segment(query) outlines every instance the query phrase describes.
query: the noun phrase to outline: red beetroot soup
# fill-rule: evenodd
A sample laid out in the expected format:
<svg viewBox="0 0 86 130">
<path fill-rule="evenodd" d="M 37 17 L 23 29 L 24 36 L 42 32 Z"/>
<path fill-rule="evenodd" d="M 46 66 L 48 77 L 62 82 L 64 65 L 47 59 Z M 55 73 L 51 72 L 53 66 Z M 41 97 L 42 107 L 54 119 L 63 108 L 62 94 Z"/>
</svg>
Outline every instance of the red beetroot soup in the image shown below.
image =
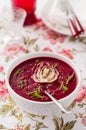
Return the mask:
<svg viewBox="0 0 86 130">
<path fill-rule="evenodd" d="M 9 82 L 13 90 L 19 95 L 25 98 L 30 100 L 42 102 L 47 102 L 52 100 L 45 94 L 45 90 L 47 91 L 53 96 L 57 99 L 61 99 L 65 97 L 71 93 L 72 93 L 75 88 L 77 84 L 77 78 L 75 73 L 72 67 L 63 61 L 60 60 L 55 58 L 45 57 L 39 57 L 35 58 L 29 59 L 21 63 L 13 69 L 13 70 L 10 75 Z M 56 72 L 57 70 L 59 74 L 57 79 L 55 81 L 46 83 L 42 83 L 34 81 L 33 76 L 34 72 L 37 72 L 40 68 L 41 64 L 46 65 L 48 65 L 47 69 L 48 68 L 52 66 L 55 68 Z M 49 74 L 49 73 L 50 72 L 46 73 Z"/>
</svg>

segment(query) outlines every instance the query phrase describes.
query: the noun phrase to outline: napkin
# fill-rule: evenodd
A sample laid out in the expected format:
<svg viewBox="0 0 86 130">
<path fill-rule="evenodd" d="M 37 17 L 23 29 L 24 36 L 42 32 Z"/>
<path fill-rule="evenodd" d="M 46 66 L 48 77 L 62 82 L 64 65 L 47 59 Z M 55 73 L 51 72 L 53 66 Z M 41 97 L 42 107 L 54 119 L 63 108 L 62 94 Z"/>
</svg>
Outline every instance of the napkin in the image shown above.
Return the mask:
<svg viewBox="0 0 86 130">
<path fill-rule="evenodd" d="M 56 14 L 54 15 L 61 13 L 61 9 L 60 5 L 61 7 L 60 1 L 62 0 L 43 0 L 41 3 L 40 0 L 37 0 L 37 2 L 36 6 L 37 4 L 36 8 L 36 12 L 35 12 L 37 16 L 37 17 L 41 18 L 43 13 L 43 12 L 47 15 L 53 15 Z"/>
<path fill-rule="evenodd" d="M 86 0 L 71 0 L 73 1 L 70 0 L 70 2 L 76 14 L 84 27 L 86 28 Z"/>
<path fill-rule="evenodd" d="M 37 0 L 37 4 L 36 11 L 35 13 L 37 17 L 42 19 L 46 19 L 51 22 L 54 23 L 52 22 L 57 23 L 58 21 L 58 24 L 63 24 L 63 20 L 60 18 L 65 17 L 63 12 L 61 10 L 61 6 L 60 1 L 62 0 L 43 0 L 43 2 L 40 2 L 40 0 Z"/>
<path fill-rule="evenodd" d="M 41 18 L 45 18 L 43 17 L 47 18 L 52 22 L 57 23 L 64 26 L 68 24 L 67 23 L 66 20 L 63 20 L 67 18 L 67 16 L 66 16 L 64 11 L 62 9 L 63 4 L 62 6 L 61 3 L 62 0 L 42 0 L 44 1 L 37 0 L 37 4 L 36 15 L 37 17 L 43 19 Z M 86 0 L 69 0 L 71 4 L 74 11 L 79 18 L 80 22 L 86 27 Z M 66 3 L 66 0 L 65 1 Z"/>
</svg>

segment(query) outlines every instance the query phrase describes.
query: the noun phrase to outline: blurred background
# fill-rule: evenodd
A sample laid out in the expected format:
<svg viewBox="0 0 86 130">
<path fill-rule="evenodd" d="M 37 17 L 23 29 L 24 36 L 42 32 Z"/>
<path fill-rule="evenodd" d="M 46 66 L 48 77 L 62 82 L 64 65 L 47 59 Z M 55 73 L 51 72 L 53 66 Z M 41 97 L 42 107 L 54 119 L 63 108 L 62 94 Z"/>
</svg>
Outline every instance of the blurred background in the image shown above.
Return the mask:
<svg viewBox="0 0 86 130">
<path fill-rule="evenodd" d="M 9 5 L 9 8 L 11 4 L 11 0 L 0 0 L 0 10 L 4 7 L 2 6 L 7 6 L 8 7 Z"/>
</svg>

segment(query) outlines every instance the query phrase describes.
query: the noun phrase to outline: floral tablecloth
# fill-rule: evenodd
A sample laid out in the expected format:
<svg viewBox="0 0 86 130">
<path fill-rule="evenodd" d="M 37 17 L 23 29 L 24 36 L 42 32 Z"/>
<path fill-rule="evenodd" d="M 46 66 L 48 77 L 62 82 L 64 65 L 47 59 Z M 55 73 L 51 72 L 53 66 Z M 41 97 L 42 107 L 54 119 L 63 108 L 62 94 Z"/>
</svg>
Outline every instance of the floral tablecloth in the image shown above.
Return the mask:
<svg viewBox="0 0 86 130">
<path fill-rule="evenodd" d="M 6 35 L 2 38 L 1 36 L 0 40 L 0 130 L 77 130 L 86 130 L 86 38 L 82 38 L 74 39 L 73 38 L 58 34 L 48 29 L 41 21 L 36 24 L 31 26 L 25 27 L 21 36 L 21 38 L 19 34 L 19 39 L 11 38 L 7 39 Z M 19 108 L 18 108 L 13 100 L 9 94 L 6 83 L 5 82 L 5 73 L 8 66 L 14 59 L 20 56 L 29 53 L 36 52 L 39 51 L 46 51 L 59 53 L 69 58 L 79 67 L 81 74 L 82 80 L 81 84 L 81 88 L 74 102 L 69 106 L 72 111 L 72 113 L 70 114 L 66 114 L 62 112 L 58 113 L 58 115 L 35 115 L 34 113 L 24 112 Z"/>
</svg>

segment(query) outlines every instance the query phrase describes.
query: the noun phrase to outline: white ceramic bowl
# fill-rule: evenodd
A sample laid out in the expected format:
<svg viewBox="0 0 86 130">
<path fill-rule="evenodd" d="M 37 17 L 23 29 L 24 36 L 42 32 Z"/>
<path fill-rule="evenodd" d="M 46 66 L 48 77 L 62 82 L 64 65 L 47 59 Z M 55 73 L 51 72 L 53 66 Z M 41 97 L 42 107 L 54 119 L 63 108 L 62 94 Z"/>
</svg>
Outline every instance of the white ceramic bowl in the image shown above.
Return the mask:
<svg viewBox="0 0 86 130">
<path fill-rule="evenodd" d="M 7 86 L 10 94 L 18 106 L 23 109 L 23 110 L 31 113 L 37 114 L 41 115 L 40 114 L 44 115 L 42 114 L 57 114 L 60 110 L 52 101 L 50 102 L 38 102 L 29 100 L 20 96 L 15 92 L 14 91 L 11 87 L 9 83 L 9 78 L 12 71 L 17 65 L 26 60 L 31 58 L 40 57 L 50 57 L 59 59 L 65 62 L 71 66 L 74 70 L 76 74 L 78 83 L 77 84 L 77 85 L 73 92 L 67 96 L 59 100 L 65 107 L 67 107 L 72 103 L 76 96 L 80 87 L 80 82 L 81 78 L 80 76 L 80 72 L 76 66 L 72 61 L 65 57 L 59 54 L 46 52 L 35 52 L 37 53 L 33 53 L 27 54 L 17 59 L 9 66 L 5 77 Z"/>
</svg>

